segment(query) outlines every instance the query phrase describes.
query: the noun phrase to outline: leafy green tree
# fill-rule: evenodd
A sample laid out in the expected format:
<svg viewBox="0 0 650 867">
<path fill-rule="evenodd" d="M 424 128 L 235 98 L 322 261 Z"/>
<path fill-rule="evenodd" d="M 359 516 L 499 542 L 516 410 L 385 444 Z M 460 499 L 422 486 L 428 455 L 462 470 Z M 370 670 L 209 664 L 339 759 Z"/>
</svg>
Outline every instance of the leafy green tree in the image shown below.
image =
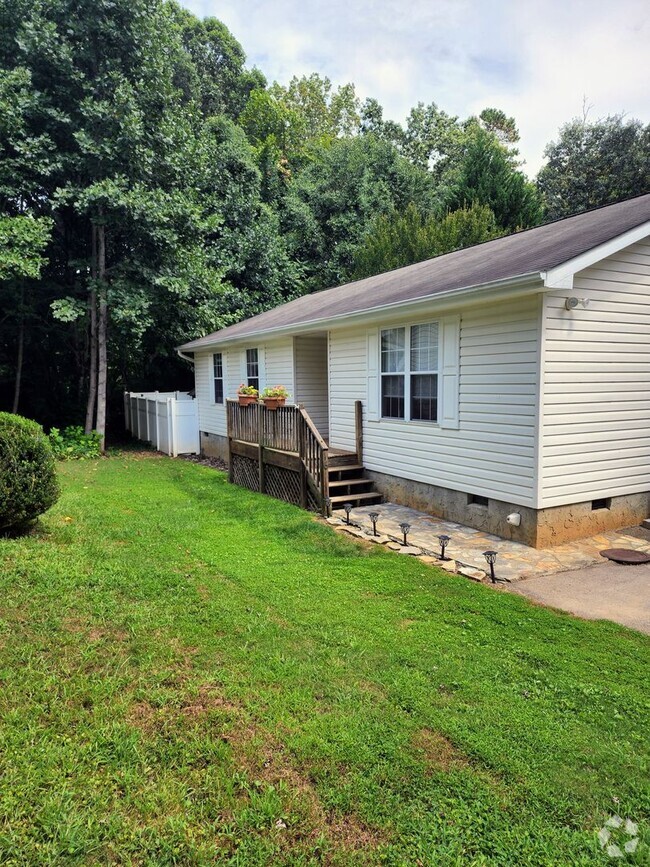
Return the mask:
<svg viewBox="0 0 650 867">
<path fill-rule="evenodd" d="M 6 135 L 10 145 L 0 157 L 0 179 L 14 179 L 4 203 L 31 199 L 55 219 L 45 283 L 52 288 L 43 294 L 60 324 L 50 330 L 77 347 L 65 367 L 68 378 L 87 382 L 87 424 L 102 431 L 110 386 L 127 385 L 138 370 L 146 373 L 173 353 L 173 345 L 279 299 L 295 291 L 295 269 L 288 259 L 276 218 L 261 201 L 259 172 L 245 135 L 221 115 L 206 114 L 217 109 L 237 114 L 238 105 L 218 106 L 216 88 L 210 98 L 190 51 L 177 8 L 159 0 L 55 0 L 48 4 L 23 0 L 23 18 L 13 18 L 7 0 L 0 0 L 2 16 L 13 26 L 13 38 L 0 41 L 6 49 L 0 63 L 10 79 L 1 94 L 14 109 Z M 211 83 L 237 74 L 243 60 L 230 43 L 221 53 L 232 52 L 234 62 L 213 65 Z M 217 42 L 228 43 L 225 30 L 209 24 L 198 34 L 210 42 L 213 55 L 218 54 Z M 30 165 L 28 148 L 39 146 L 46 159 Z"/>
<path fill-rule="evenodd" d="M 350 137 L 358 131 L 360 123 L 360 104 L 352 84 L 346 84 L 334 90 L 329 78 L 314 73 L 309 76 L 294 77 L 286 88 L 276 82 L 268 89 L 271 96 L 284 107 L 288 121 L 291 127 L 291 140 L 300 142 L 300 150 L 308 150 L 313 147 L 327 145 L 338 137 Z"/>
<path fill-rule="evenodd" d="M 448 188 L 453 181 L 454 170 L 461 159 L 466 135 L 462 125 L 457 118 L 447 114 L 434 103 L 426 106 L 421 102 L 411 110 L 407 120 L 404 138 L 403 152 L 414 164 L 428 169 L 441 189 Z"/>
<path fill-rule="evenodd" d="M 369 135 L 346 139 L 339 139 L 317 153 L 317 158 L 297 175 L 288 190 L 283 226 L 287 232 L 291 249 L 304 271 L 303 287 L 310 291 L 344 282 L 352 274 L 357 246 L 371 222 L 378 214 L 405 209 L 411 201 L 424 213 L 432 212 L 436 205 L 434 184 L 429 172 L 412 165 L 388 143 Z"/>
<path fill-rule="evenodd" d="M 537 176 L 537 186 L 545 201 L 547 217 L 556 219 L 650 191 L 650 125 L 645 126 L 637 119 L 625 120 L 623 115 L 615 115 L 590 123 L 585 118 L 573 120 L 560 129 L 558 140 L 550 143 L 545 150 L 547 162 Z"/>
<path fill-rule="evenodd" d="M 478 125 L 470 128 L 464 148 L 456 182 L 447 199 L 448 207 L 453 210 L 476 203 L 486 205 L 492 210 L 499 226 L 508 231 L 531 227 L 540 224 L 543 215 L 542 204 L 536 188 L 517 166 L 514 156 L 491 132 Z"/>
<path fill-rule="evenodd" d="M 411 202 L 405 211 L 380 215 L 371 225 L 358 247 L 355 256 L 354 276 L 359 279 L 422 261 L 446 253 L 499 237 L 504 232 L 497 225 L 495 217 L 489 207 L 477 204 L 451 212 L 440 218 L 424 215 Z"/>
<path fill-rule="evenodd" d="M 267 85 L 263 74 L 257 69 L 247 70 L 245 66 L 246 56 L 242 46 L 223 23 L 214 17 L 200 19 L 174 2 L 171 8 L 180 28 L 182 41 L 188 57 L 178 59 L 175 82 L 184 88 L 188 100 L 194 99 L 199 103 L 204 116 L 209 117 L 224 114 L 235 120 L 242 111 L 252 91 L 262 89 Z"/>
<path fill-rule="evenodd" d="M 25 326 L 27 318 L 32 315 L 33 307 L 30 290 L 32 282 L 39 278 L 45 261 L 43 254 L 50 238 L 52 223 L 47 217 L 33 218 L 30 214 L 19 216 L 0 216 L 0 295 L 1 309 L 7 310 L 0 325 L 15 329 L 17 336 L 17 347 L 12 412 L 16 413 L 19 406 L 24 359 L 25 339 Z"/>
<path fill-rule="evenodd" d="M 49 240 L 53 221 L 47 218 L 33 218 L 30 214 L 21 216 L 0 216 L 0 281 L 7 281 L 24 277 L 38 279 L 45 261 L 43 254 Z"/>
</svg>

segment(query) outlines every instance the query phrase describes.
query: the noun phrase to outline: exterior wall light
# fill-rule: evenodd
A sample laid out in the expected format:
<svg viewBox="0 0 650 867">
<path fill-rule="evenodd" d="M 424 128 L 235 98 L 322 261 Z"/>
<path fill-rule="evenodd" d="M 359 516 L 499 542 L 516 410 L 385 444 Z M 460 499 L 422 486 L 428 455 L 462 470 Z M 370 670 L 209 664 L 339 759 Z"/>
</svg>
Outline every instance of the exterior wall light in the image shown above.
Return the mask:
<svg viewBox="0 0 650 867">
<path fill-rule="evenodd" d="M 380 513 L 376 512 L 370 512 L 368 516 L 372 524 L 373 530 L 373 534 L 375 537 L 378 535 L 376 527 L 377 522 L 379 517 L 380 517 Z"/>
<path fill-rule="evenodd" d="M 451 537 L 447 535 L 439 535 L 438 539 L 440 543 L 440 559 L 444 561 L 451 559 L 446 556 L 445 550 L 446 551 L 447 544 L 451 541 Z"/>
<path fill-rule="evenodd" d="M 399 527 L 402 532 L 403 536 L 403 546 L 407 546 L 408 542 L 407 541 L 407 536 L 412 526 L 408 523 L 404 522 L 405 523 L 400 523 Z"/>
<path fill-rule="evenodd" d="M 484 556 L 490 568 L 490 575 L 492 584 L 497 582 L 495 574 L 495 563 L 497 556 L 497 551 L 484 551 Z"/>
</svg>

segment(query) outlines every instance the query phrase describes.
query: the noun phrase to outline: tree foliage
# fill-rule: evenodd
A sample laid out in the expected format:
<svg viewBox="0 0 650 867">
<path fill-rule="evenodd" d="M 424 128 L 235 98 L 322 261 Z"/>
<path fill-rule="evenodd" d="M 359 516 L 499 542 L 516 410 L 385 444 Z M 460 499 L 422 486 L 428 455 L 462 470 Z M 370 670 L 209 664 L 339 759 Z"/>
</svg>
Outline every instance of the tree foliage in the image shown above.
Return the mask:
<svg viewBox="0 0 650 867">
<path fill-rule="evenodd" d="M 615 115 L 590 123 L 585 118 L 572 120 L 561 128 L 558 139 L 547 146 L 545 153 L 547 163 L 538 174 L 537 185 L 545 201 L 548 217 L 555 219 L 650 191 L 650 125 L 645 126 L 637 119 L 625 120 L 624 115 Z"/>
<path fill-rule="evenodd" d="M 435 191 L 431 177 L 425 170 L 413 165 L 386 142 L 377 140 L 373 135 L 336 140 L 331 146 L 320 151 L 317 158 L 297 176 L 288 190 L 284 225 L 293 254 L 301 264 L 304 276 L 303 285 L 311 291 L 344 282 L 353 272 L 356 248 L 369 225 L 378 214 L 405 209 L 413 201 L 422 212 L 430 212 L 436 204 Z"/>
<path fill-rule="evenodd" d="M 534 184 L 528 181 L 515 162 L 514 156 L 498 139 L 494 134 L 479 125 L 471 126 L 466 139 L 455 185 L 447 200 L 448 205 L 453 209 L 477 203 L 488 206 L 494 214 L 498 225 L 509 232 L 531 227 L 540 223 L 543 215 L 542 203 Z"/>
<path fill-rule="evenodd" d="M 34 218 L 30 215 L 22 216 L 0 216 L 0 282 L 25 278 L 37 279 L 46 260 L 43 255 L 49 240 L 53 221 L 46 217 Z"/>
<path fill-rule="evenodd" d="M 358 100 L 353 83 L 337 86 L 317 73 L 269 85 L 260 70 L 248 68 L 243 47 L 218 18 L 199 18 L 172 0 L 0 0 L 0 405 L 20 406 L 40 420 L 60 427 L 71 423 L 102 426 L 106 404 L 124 388 L 177 388 L 192 385 L 191 371 L 176 358 L 174 346 L 307 292 L 346 281 L 357 273 L 374 273 L 532 225 L 543 219 L 543 198 L 552 217 L 648 188 L 648 129 L 620 118 L 563 130 L 536 187 L 523 174 L 516 149 L 519 137 L 516 121 L 494 106 L 466 119 L 448 114 L 434 102 L 415 106 L 403 125 L 386 118 L 377 99 Z"/>
<path fill-rule="evenodd" d="M 493 212 L 485 205 L 477 204 L 448 213 L 442 218 L 423 215 L 414 204 L 410 203 L 404 212 L 394 211 L 388 214 L 383 214 L 374 220 L 356 250 L 354 272 L 357 278 L 367 277 L 396 268 L 412 264 L 449 252 L 499 237 L 505 231 L 498 226 Z"/>
</svg>

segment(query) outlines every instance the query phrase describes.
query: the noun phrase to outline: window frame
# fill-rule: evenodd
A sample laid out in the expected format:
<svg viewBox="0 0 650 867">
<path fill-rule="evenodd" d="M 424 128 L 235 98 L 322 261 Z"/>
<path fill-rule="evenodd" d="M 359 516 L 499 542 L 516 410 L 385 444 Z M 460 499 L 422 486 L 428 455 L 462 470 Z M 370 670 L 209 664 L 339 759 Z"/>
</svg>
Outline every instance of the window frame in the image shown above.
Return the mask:
<svg viewBox="0 0 650 867">
<path fill-rule="evenodd" d="M 440 426 L 442 399 L 442 381 L 441 370 L 443 325 L 440 319 L 417 321 L 396 325 L 389 325 L 379 328 L 378 350 L 379 354 L 378 374 L 379 398 L 379 420 L 385 422 L 404 422 L 412 424 L 420 424 L 428 426 Z M 412 328 L 426 325 L 436 325 L 438 330 L 437 354 L 436 363 L 437 371 L 427 371 L 413 370 L 411 358 Z M 436 375 L 436 401 L 437 416 L 435 420 L 412 418 L 411 391 L 412 377 L 419 375 Z M 396 329 L 404 329 L 404 370 L 397 372 L 382 370 L 382 339 L 383 333 Z M 404 383 L 404 417 L 387 416 L 383 415 L 383 380 L 384 376 L 402 376 Z"/>
<path fill-rule="evenodd" d="M 259 392 L 260 388 L 260 353 L 258 347 L 250 347 L 245 349 L 245 361 L 246 383 L 249 386 L 254 386 Z M 256 370 L 257 372 L 255 376 L 251 375 L 249 365 L 255 365 Z M 249 353 L 255 353 L 255 361 L 249 361 Z"/>
<path fill-rule="evenodd" d="M 223 405 L 225 402 L 225 384 L 223 360 L 223 352 L 216 352 L 212 354 L 213 393 L 213 397 L 215 405 Z M 217 388 L 217 383 L 220 383 L 220 399 L 218 399 Z M 218 356 L 220 374 L 217 376 L 217 358 Z"/>
</svg>

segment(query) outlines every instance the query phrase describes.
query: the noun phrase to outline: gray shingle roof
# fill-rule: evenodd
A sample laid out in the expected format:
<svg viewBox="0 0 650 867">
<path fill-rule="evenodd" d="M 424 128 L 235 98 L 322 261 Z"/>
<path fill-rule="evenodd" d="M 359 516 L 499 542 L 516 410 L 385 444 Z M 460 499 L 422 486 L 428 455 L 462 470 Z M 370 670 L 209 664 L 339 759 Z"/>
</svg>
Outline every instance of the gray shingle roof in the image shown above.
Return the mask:
<svg viewBox="0 0 650 867">
<path fill-rule="evenodd" d="M 391 305 L 435 296 L 440 293 L 469 288 L 548 270 L 572 259 L 650 220 L 650 193 L 632 199 L 586 212 L 541 226 L 375 276 L 304 296 L 209 335 L 183 345 L 182 350 L 191 351 L 220 342 L 254 335 L 293 325 L 298 326 Z"/>
</svg>

